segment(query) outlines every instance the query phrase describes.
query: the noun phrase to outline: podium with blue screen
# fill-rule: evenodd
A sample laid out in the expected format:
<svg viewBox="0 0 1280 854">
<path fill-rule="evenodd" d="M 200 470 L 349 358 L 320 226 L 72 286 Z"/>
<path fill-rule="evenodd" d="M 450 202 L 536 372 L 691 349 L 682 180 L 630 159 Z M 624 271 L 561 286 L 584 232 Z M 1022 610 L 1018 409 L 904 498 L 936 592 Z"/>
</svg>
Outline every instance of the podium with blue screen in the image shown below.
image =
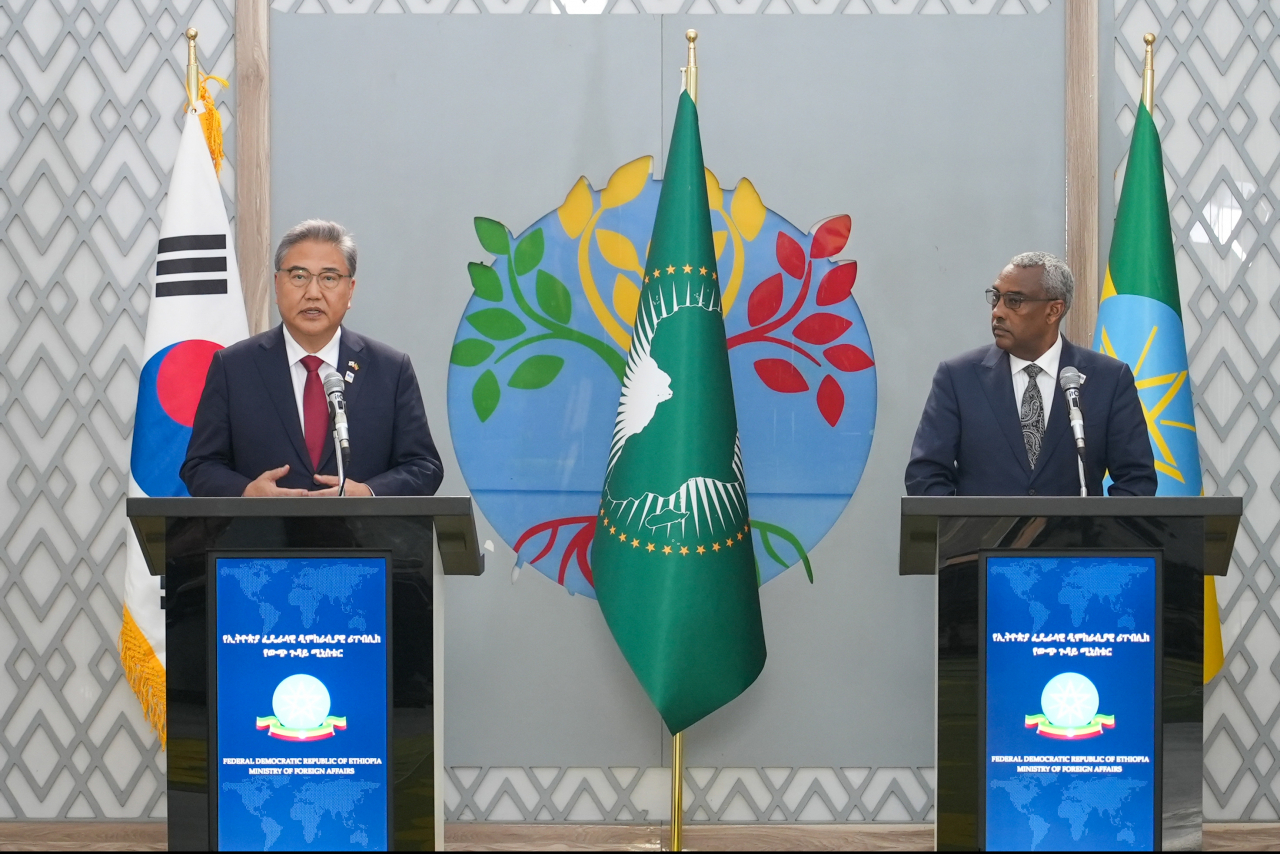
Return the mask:
<svg viewBox="0 0 1280 854">
<path fill-rule="evenodd" d="M 438 547 L 443 574 L 479 575 L 483 570 L 468 497 L 261 499 L 129 499 L 126 507 L 152 573 L 161 576 L 166 620 L 169 849 L 174 850 L 432 850 L 436 839 L 433 608 L 433 552 Z"/>
<path fill-rule="evenodd" d="M 936 574 L 938 599 L 936 832 L 938 850 L 1149 850 L 1201 847 L 1204 574 L 1226 575 L 1242 505 L 1241 498 L 911 497 L 902 499 L 900 574 Z"/>
</svg>

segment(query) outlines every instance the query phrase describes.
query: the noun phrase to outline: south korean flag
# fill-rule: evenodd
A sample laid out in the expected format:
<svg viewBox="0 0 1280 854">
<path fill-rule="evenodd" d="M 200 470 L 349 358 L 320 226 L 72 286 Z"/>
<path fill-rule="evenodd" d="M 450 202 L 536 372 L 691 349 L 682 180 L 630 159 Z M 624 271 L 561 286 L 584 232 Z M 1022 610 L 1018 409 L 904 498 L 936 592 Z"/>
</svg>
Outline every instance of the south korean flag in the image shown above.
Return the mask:
<svg viewBox="0 0 1280 854">
<path fill-rule="evenodd" d="M 145 337 L 132 446 L 129 497 L 187 496 L 188 492 L 179 478 L 208 369 L 215 352 L 248 336 L 248 325 L 230 227 L 213 163 L 196 111 L 187 111 L 162 218 Z M 151 723 L 164 738 L 164 688 L 165 634 L 160 581 L 149 574 L 135 536 L 129 535 L 127 549 L 124 618 L 120 642 L 125 672 Z"/>
</svg>

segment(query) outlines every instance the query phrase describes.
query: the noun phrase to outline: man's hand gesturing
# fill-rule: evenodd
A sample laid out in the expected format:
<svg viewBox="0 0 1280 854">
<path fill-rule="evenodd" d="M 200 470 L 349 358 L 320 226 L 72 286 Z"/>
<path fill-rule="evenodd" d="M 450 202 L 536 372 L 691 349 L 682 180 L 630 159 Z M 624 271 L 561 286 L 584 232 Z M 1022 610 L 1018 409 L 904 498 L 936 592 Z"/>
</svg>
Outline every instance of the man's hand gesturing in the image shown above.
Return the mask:
<svg viewBox="0 0 1280 854">
<path fill-rule="evenodd" d="M 286 465 L 266 471 L 247 485 L 243 493 L 243 497 L 303 497 L 309 495 L 309 491 L 304 489 L 291 489 L 281 488 L 276 485 L 277 481 L 288 473 L 290 466 Z"/>
</svg>

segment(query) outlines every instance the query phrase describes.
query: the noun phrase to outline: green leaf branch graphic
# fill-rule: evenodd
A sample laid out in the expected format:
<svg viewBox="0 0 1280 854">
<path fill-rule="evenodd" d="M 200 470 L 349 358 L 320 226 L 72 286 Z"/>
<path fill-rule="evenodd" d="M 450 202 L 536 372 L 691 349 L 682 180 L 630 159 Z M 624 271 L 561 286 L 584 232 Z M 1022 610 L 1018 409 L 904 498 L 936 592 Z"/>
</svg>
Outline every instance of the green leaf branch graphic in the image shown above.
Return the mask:
<svg viewBox="0 0 1280 854">
<path fill-rule="evenodd" d="M 489 266 L 475 262 L 468 262 L 468 269 L 474 292 L 479 298 L 494 302 L 501 302 L 503 298 L 503 291 L 500 278 L 496 270 Z"/>
<path fill-rule="evenodd" d="M 493 340 L 509 340 L 523 334 L 527 329 L 526 325 L 511 312 L 503 308 L 490 308 L 478 311 L 466 316 L 467 321 L 484 336 Z"/>
<path fill-rule="evenodd" d="M 788 543 L 795 551 L 797 556 L 804 566 L 809 582 L 813 584 L 813 575 L 811 563 L 808 555 L 798 537 L 783 527 L 751 518 L 748 523 L 761 534 L 761 541 L 768 555 L 784 569 L 790 567 L 791 563 L 780 556 L 771 541 L 771 536 L 779 537 Z"/>
<path fill-rule="evenodd" d="M 562 324 L 568 324 L 571 318 L 572 310 L 572 300 L 568 288 L 552 274 L 539 270 L 536 279 L 536 296 L 539 307 L 552 319 Z"/>
<path fill-rule="evenodd" d="M 454 345 L 450 359 L 451 363 L 465 367 L 474 367 L 485 361 L 496 349 L 492 343 L 479 339 L 472 338 L 461 340 Z"/>
<path fill-rule="evenodd" d="M 516 248 L 514 256 L 514 263 L 516 271 L 519 275 L 524 275 L 536 268 L 541 261 L 544 253 L 544 241 L 543 230 L 538 228 L 520 241 Z"/>
<path fill-rule="evenodd" d="M 487 421 L 496 409 L 500 399 L 501 391 L 498 381 L 492 370 L 486 370 L 475 383 L 472 394 L 473 405 L 481 422 Z"/>
<path fill-rule="evenodd" d="M 508 381 L 508 385 L 513 388 L 530 390 L 542 388 L 550 384 L 564 366 L 564 358 L 552 355 L 535 355 L 521 363 L 516 369 Z"/>
<path fill-rule="evenodd" d="M 507 255 L 510 251 L 510 244 L 507 230 L 504 225 L 494 220 L 483 217 L 475 217 L 474 222 L 476 234 L 483 248 L 490 253 L 496 255 Z"/>
</svg>

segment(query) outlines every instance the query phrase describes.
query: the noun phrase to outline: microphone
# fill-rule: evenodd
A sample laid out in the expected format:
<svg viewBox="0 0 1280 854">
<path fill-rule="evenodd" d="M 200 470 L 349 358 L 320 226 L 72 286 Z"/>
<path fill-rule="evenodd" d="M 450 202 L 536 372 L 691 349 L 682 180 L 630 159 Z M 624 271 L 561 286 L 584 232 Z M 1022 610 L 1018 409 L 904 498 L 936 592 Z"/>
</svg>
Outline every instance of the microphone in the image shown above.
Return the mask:
<svg viewBox="0 0 1280 854">
<path fill-rule="evenodd" d="M 323 388 L 328 400 L 331 418 L 333 422 L 335 436 L 343 461 L 349 463 L 350 454 L 349 437 L 347 419 L 345 410 L 346 406 L 343 394 L 345 384 L 341 375 L 331 370 L 323 378 Z"/>
<path fill-rule="evenodd" d="M 1067 402 L 1069 420 L 1078 450 L 1078 469 L 1080 480 L 1081 496 L 1088 495 L 1084 469 L 1085 451 L 1084 419 L 1080 404 L 1080 390 L 1087 378 L 1074 367 L 1066 366 L 1060 370 L 1059 381 Z"/>
</svg>

